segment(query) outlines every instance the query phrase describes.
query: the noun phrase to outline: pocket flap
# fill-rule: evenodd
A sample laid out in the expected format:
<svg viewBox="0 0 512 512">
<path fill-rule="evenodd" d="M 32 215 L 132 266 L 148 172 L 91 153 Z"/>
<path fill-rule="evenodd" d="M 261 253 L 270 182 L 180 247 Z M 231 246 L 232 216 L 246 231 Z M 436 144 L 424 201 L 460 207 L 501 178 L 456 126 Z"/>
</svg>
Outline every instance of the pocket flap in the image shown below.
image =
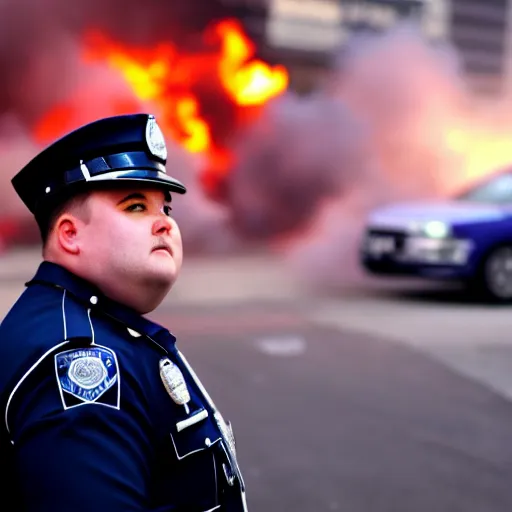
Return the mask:
<svg viewBox="0 0 512 512">
<path fill-rule="evenodd" d="M 207 411 L 203 408 L 186 418 L 178 422 L 175 429 L 170 434 L 171 438 L 178 460 L 180 460 L 194 453 L 200 452 L 207 449 L 214 444 L 221 440 L 219 433 L 212 423 Z"/>
</svg>

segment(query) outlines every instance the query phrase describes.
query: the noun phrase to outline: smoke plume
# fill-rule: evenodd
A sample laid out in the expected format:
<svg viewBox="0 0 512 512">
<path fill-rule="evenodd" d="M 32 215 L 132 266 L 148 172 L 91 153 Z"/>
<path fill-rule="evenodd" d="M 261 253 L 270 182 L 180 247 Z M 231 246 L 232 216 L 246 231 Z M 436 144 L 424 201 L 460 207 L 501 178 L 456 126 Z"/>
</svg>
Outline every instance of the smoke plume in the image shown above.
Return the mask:
<svg viewBox="0 0 512 512">
<path fill-rule="evenodd" d="M 168 140 L 169 151 L 168 172 L 186 183 L 190 194 L 176 201 L 175 214 L 181 226 L 188 251 L 225 252 L 241 248 L 248 239 L 278 250 L 296 269 L 298 274 L 319 284 L 346 283 L 358 278 L 357 249 L 366 214 L 373 208 L 391 201 L 445 194 L 483 170 L 472 168 L 468 156 L 473 140 L 460 135 L 470 129 L 505 127 L 511 118 L 510 108 L 478 111 L 461 75 L 456 54 L 449 47 L 428 45 L 415 27 L 405 24 L 380 35 L 353 36 L 340 53 L 331 74 L 312 93 L 304 96 L 289 92 L 267 104 L 257 119 L 233 134 L 230 143 L 236 162 L 227 181 L 226 203 L 221 204 L 206 197 L 198 178 L 203 162 Z M 119 105 L 125 105 L 127 111 L 148 110 L 158 115 L 158 106 L 140 103 L 115 71 L 100 63 L 86 64 L 79 58 L 82 31 L 87 27 L 97 27 L 121 42 L 149 45 L 168 40 L 182 48 L 193 48 L 207 22 L 230 15 L 218 0 L 192 1 L 83 0 L 38 2 L 27 0 L 0 0 L 0 65 L 3 72 L 0 87 L 0 131 L 2 195 L 0 214 L 30 218 L 10 187 L 10 178 L 41 149 L 32 136 L 31 127 L 48 109 L 72 96 L 75 102 L 66 121 L 71 128 L 119 110 Z M 508 143 L 508 128 L 502 129 Z"/>
<path fill-rule="evenodd" d="M 354 36 L 340 55 L 336 67 L 326 83 L 310 96 L 300 97 L 290 93 L 271 104 L 258 123 L 242 134 L 237 148 L 239 164 L 232 176 L 231 201 L 238 230 L 256 237 L 265 238 L 286 257 L 301 277 L 316 285 L 344 285 L 360 282 L 362 275 L 357 262 L 359 245 L 367 214 L 373 208 L 394 201 L 445 195 L 468 181 L 466 153 L 454 150 L 451 137 L 457 127 L 464 130 L 484 126 L 484 117 L 474 109 L 475 102 L 462 78 L 456 53 L 448 46 L 434 47 L 425 41 L 415 26 L 405 23 L 384 34 Z M 496 115 L 486 119 L 484 131 L 496 122 Z"/>
</svg>

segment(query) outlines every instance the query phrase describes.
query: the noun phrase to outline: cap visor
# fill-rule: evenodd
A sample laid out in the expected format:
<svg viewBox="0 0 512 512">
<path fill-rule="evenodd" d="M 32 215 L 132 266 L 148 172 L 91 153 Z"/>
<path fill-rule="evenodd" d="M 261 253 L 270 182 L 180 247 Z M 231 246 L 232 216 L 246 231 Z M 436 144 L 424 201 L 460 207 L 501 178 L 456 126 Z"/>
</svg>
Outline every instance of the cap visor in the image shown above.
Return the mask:
<svg viewBox="0 0 512 512">
<path fill-rule="evenodd" d="M 100 174 L 90 178 L 87 182 L 104 183 L 109 183 L 113 184 L 116 182 L 132 182 L 145 183 L 155 185 L 176 193 L 185 194 L 187 190 L 185 186 L 178 180 L 169 176 L 164 173 L 151 170 L 133 170 L 129 171 L 114 171 Z"/>
</svg>

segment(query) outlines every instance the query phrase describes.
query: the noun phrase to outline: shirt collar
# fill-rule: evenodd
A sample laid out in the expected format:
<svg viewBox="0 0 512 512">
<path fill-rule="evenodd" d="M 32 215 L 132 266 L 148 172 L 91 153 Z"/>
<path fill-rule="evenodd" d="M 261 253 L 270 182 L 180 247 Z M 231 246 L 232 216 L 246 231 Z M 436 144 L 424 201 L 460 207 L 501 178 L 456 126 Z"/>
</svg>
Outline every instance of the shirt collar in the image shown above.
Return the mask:
<svg viewBox="0 0 512 512">
<path fill-rule="evenodd" d="M 96 287 L 89 282 L 77 276 L 60 265 L 47 261 L 42 261 L 34 277 L 25 285 L 41 284 L 65 289 L 86 307 L 103 313 L 113 318 L 132 330 L 150 337 L 159 341 L 167 340 L 174 344 L 176 339 L 169 331 L 160 325 L 144 317 L 132 309 L 107 297 Z"/>
</svg>

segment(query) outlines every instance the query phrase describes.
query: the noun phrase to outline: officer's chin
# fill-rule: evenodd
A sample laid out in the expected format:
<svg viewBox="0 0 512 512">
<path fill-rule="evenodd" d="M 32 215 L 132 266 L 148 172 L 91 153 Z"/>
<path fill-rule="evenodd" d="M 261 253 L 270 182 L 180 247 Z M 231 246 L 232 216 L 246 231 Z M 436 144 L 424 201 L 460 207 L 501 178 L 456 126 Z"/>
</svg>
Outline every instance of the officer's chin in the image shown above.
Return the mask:
<svg viewBox="0 0 512 512">
<path fill-rule="evenodd" d="M 151 312 L 157 308 L 165 299 L 168 294 L 171 290 L 177 278 L 177 273 L 173 271 L 174 272 L 160 273 L 157 275 L 152 275 L 146 284 L 145 288 L 133 302 L 134 304 L 132 307 L 141 314 L 146 314 Z"/>
<path fill-rule="evenodd" d="M 131 307 L 140 314 L 143 315 L 153 312 L 163 301 L 168 292 L 155 295 L 149 296 L 142 300 L 138 300 L 133 303 Z"/>
</svg>

